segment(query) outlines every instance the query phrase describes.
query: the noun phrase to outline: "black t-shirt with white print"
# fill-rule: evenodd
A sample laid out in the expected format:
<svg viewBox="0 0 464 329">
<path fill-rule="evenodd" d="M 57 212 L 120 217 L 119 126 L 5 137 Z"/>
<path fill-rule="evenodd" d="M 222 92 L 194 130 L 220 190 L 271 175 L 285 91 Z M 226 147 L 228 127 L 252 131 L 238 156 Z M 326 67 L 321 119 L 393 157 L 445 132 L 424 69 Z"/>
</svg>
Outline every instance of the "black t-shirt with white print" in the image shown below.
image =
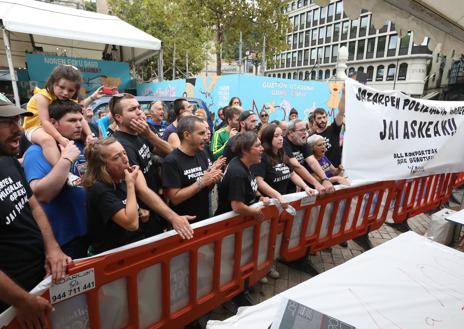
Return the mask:
<svg viewBox="0 0 464 329">
<path fill-rule="evenodd" d="M 283 162 L 280 162 L 273 165 L 272 160 L 268 155 L 264 153 L 260 163 L 252 166 L 250 171 L 257 177 L 262 177 L 266 183 L 281 194 L 283 195 L 288 193 L 290 178 L 292 172 L 292 168 Z"/>
<path fill-rule="evenodd" d="M 231 201 L 240 201 L 247 205 L 250 205 L 258 201 L 257 198 L 257 184 L 255 176 L 252 173 L 242 162 L 239 157 L 234 157 L 227 167 L 221 182 L 220 183 L 218 189 L 218 208 L 215 215 L 218 215 L 232 210 L 231 205 Z"/>
<path fill-rule="evenodd" d="M 25 290 L 29 291 L 44 278 L 45 274 L 44 267 L 44 244 L 41 232 L 32 214 L 32 210 L 29 204 L 29 200 L 32 196 L 32 192 L 24 176 L 23 170 L 15 158 L 8 156 L 0 156 L 0 206 L 0 270 L 6 274 Z M 0 302 L 0 314 L 7 306 Z"/>
<path fill-rule="evenodd" d="M 127 190 L 125 182 L 115 185 L 109 185 L 97 180 L 91 187 L 87 189 L 87 210 L 88 232 L 90 242 L 94 252 L 98 253 L 146 238 L 141 225 L 137 231 L 128 231 L 111 219 L 120 210 L 126 207 Z"/>
<path fill-rule="evenodd" d="M 162 176 L 163 188 L 184 188 L 193 184 L 204 175 L 204 171 L 208 169 L 211 164 L 205 152 L 201 151 L 197 152 L 194 157 L 183 153 L 180 149 L 176 149 L 164 158 L 162 169 Z M 209 189 L 205 187 L 193 196 L 177 205 L 171 204 L 171 208 L 180 215 L 189 215 L 196 216 L 195 222 L 201 220 L 205 219 L 210 217 L 209 210 Z"/>
<path fill-rule="evenodd" d="M 305 159 L 313 154 L 308 144 L 305 143 L 301 145 L 297 145 L 292 143 L 288 138 L 289 137 L 285 137 L 284 140 L 283 144 L 284 150 L 286 154 L 290 159 L 295 157 L 297 161 L 302 165 L 306 167 L 307 167 L 307 165 Z"/>
</svg>

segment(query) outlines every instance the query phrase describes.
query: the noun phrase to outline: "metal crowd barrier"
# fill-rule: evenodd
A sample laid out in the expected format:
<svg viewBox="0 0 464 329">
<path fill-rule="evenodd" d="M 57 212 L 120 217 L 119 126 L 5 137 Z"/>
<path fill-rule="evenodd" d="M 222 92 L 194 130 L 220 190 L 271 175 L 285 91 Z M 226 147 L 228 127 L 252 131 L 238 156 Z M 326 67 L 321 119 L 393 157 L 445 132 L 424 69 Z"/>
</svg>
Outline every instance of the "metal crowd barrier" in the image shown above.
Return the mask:
<svg viewBox="0 0 464 329">
<path fill-rule="evenodd" d="M 390 181 L 343 189 L 311 201 L 308 197 L 289 203 L 297 210 L 294 216 L 284 212 L 279 215 L 276 206 L 264 207 L 266 220 L 260 222 L 247 218 L 235 216 L 221 220 L 208 219 L 202 224 L 196 226 L 193 240 L 183 240 L 171 232 L 126 247 L 122 250 L 78 261 L 69 267 L 69 277 L 93 271 L 95 279 L 91 289 L 54 304 L 56 311 L 50 316 L 48 327 L 55 329 L 88 328 L 99 329 L 140 328 L 180 328 L 207 313 L 245 290 L 248 285 L 253 285 L 268 272 L 275 258 L 291 261 L 316 251 L 330 247 L 377 229 L 383 224 L 392 205 L 393 217 L 397 223 L 423 211 L 432 209 L 446 202 L 456 182 L 456 175 L 442 174 L 405 181 Z M 20 328 L 15 319 L 6 328 Z M 42 295 L 50 301 L 50 294 L 47 286 Z M 1 314 L 0 326 L 4 323 Z"/>
</svg>

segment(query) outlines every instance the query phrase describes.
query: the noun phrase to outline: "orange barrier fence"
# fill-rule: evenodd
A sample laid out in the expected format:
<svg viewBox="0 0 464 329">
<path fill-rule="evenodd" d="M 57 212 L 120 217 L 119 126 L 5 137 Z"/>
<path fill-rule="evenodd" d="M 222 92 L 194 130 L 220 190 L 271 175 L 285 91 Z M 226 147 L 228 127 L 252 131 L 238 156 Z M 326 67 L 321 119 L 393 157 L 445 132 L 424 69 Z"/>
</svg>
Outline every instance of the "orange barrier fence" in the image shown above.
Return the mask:
<svg viewBox="0 0 464 329">
<path fill-rule="evenodd" d="M 217 221 L 195 228 L 193 240 L 182 240 L 179 236 L 168 233 L 152 238 L 150 242 L 113 253 L 83 260 L 71 266 L 69 270 L 69 278 L 79 277 L 92 272 L 94 282 L 81 285 L 86 291 L 71 295 L 51 293 L 53 286 L 42 295 L 55 303 L 56 310 L 49 318 L 49 328 L 57 329 L 78 328 L 106 329 L 113 328 L 180 328 L 219 306 L 255 283 L 268 272 L 275 258 L 279 257 L 286 261 L 292 261 L 313 252 L 330 247 L 377 229 L 384 223 L 391 206 L 393 206 L 393 220 L 400 222 L 415 214 L 435 208 L 446 201 L 456 183 L 456 174 L 444 174 L 397 182 L 391 181 L 339 190 L 332 194 L 320 197 L 312 202 L 307 197 L 290 203 L 297 210 L 294 216 L 284 212 L 280 216 L 275 206 L 264 207 L 266 220 L 259 222 L 238 216 Z M 14 320 L 7 328 L 20 328 Z M 78 288 L 70 286 L 70 293 Z M 0 316 L 0 327 L 3 322 Z"/>
<path fill-rule="evenodd" d="M 94 269 L 96 288 L 55 304 L 56 311 L 52 313 L 50 328 L 150 328 L 180 328 L 227 301 L 244 290 L 246 280 L 252 276 L 255 278 L 265 276 L 274 260 L 274 250 L 278 216 L 277 209 L 273 206 L 264 209 L 267 220 L 259 222 L 238 216 L 193 230 L 196 238 L 186 241 L 176 235 L 145 245 L 84 261 L 70 267 L 69 276 Z M 8 328 L 20 328 L 15 320 Z M 43 296 L 50 299 L 48 292 Z"/>
<path fill-rule="evenodd" d="M 457 188 L 463 185 L 464 183 L 464 173 L 458 173 L 460 174 L 456 174 L 456 178 L 454 186 L 454 188 Z"/>
<path fill-rule="evenodd" d="M 340 190 L 332 194 L 319 198 L 315 204 L 305 204 L 305 200 L 293 202 L 292 206 L 297 210 L 295 217 L 287 219 L 280 252 L 280 257 L 286 261 L 291 261 L 306 255 L 308 249 L 313 252 L 330 247 L 379 228 L 385 221 L 389 206 L 395 192 L 395 182 L 382 182 L 354 188 Z"/>
<path fill-rule="evenodd" d="M 395 222 L 401 222 L 412 216 L 437 208 L 446 202 L 449 198 L 455 185 L 456 174 L 437 174 L 439 175 L 434 175 L 407 180 L 398 181 L 397 191 L 395 201 L 392 217 Z"/>
</svg>

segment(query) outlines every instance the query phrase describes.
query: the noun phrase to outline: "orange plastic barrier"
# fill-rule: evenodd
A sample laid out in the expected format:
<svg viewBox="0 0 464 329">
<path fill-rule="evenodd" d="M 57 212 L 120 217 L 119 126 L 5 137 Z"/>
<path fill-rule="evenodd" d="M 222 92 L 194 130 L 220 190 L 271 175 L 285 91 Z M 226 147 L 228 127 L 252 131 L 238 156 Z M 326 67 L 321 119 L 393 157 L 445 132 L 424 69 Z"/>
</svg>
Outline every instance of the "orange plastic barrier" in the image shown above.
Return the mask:
<svg viewBox="0 0 464 329">
<path fill-rule="evenodd" d="M 362 235 L 372 230 L 378 229 L 385 221 L 388 209 L 395 192 L 395 182 L 382 182 L 354 188 L 340 190 L 334 193 L 320 198 L 313 204 L 306 204 L 305 200 L 297 201 L 291 205 L 297 210 L 295 217 L 287 220 L 280 250 L 280 257 L 286 261 L 293 261 L 305 255 L 309 250 L 313 252 L 330 247 Z"/>
<path fill-rule="evenodd" d="M 85 321 L 88 313 L 87 326 L 93 329 L 110 328 L 180 328 L 210 311 L 243 291 L 248 279 L 252 276 L 254 280 L 265 275 L 274 261 L 278 215 L 277 209 L 272 205 L 264 210 L 267 220 L 260 222 L 249 218 L 235 217 L 195 229 L 195 239 L 184 241 L 176 235 L 145 245 L 84 261 L 71 267 L 69 271 L 70 275 L 90 269 L 94 270 L 96 288 L 54 305 L 56 310 L 52 315 L 50 328 L 75 328 L 77 321 L 81 324 Z M 18 322 L 14 321 L 6 328 L 19 328 Z M 48 290 L 43 296 L 49 299 Z M 64 314 L 66 308 L 72 314 Z M 80 317 L 76 321 L 76 313 Z"/>
<path fill-rule="evenodd" d="M 455 174 L 437 174 L 439 175 L 434 175 L 407 180 L 397 181 L 398 186 L 392 217 L 395 222 L 401 222 L 412 216 L 437 208 L 448 200 L 455 185 Z"/>
<path fill-rule="evenodd" d="M 456 174 L 456 178 L 454 186 L 454 188 L 457 188 L 463 185 L 464 183 L 464 173 L 458 173 L 460 174 Z"/>
<path fill-rule="evenodd" d="M 194 240 L 182 241 L 178 235 L 169 236 L 150 243 L 103 256 L 84 260 L 70 267 L 69 276 L 93 270 L 95 277 L 94 288 L 55 304 L 56 311 L 51 314 L 49 328 L 59 329 L 89 327 L 93 329 L 120 328 L 180 328 L 219 306 L 255 283 L 267 273 L 275 258 L 279 257 L 286 261 L 292 261 L 313 252 L 330 247 L 377 229 L 383 224 L 392 204 L 394 221 L 399 222 L 418 213 L 438 207 L 448 199 L 456 182 L 456 174 L 442 174 L 405 181 L 388 181 L 340 190 L 332 194 L 320 197 L 311 203 L 308 198 L 292 202 L 296 212 L 294 217 L 285 212 L 279 215 L 275 206 L 266 207 L 264 211 L 267 219 L 261 222 L 238 216 L 196 228 Z M 18 323 L 14 321 L 6 328 L 19 328 Z M 50 299 L 48 290 L 43 297 Z"/>
</svg>

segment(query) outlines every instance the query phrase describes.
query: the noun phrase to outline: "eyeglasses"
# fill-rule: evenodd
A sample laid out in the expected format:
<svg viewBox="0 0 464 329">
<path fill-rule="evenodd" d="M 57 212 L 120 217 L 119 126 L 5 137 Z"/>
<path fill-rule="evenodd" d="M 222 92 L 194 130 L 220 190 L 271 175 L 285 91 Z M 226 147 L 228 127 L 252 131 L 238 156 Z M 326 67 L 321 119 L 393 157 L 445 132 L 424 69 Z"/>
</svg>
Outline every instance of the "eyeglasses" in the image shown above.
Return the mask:
<svg viewBox="0 0 464 329">
<path fill-rule="evenodd" d="M 125 97 L 132 94 L 124 93 L 118 93 L 113 95 L 108 104 L 108 106 L 111 112 L 113 112 L 114 107 L 116 104 L 118 102 Z"/>
<path fill-rule="evenodd" d="M 260 117 L 266 117 L 270 116 L 266 113 L 264 113 L 260 115 L 262 116 Z"/>
<path fill-rule="evenodd" d="M 307 132 L 307 129 L 306 128 L 303 128 L 295 130 L 297 132 Z"/>
</svg>

